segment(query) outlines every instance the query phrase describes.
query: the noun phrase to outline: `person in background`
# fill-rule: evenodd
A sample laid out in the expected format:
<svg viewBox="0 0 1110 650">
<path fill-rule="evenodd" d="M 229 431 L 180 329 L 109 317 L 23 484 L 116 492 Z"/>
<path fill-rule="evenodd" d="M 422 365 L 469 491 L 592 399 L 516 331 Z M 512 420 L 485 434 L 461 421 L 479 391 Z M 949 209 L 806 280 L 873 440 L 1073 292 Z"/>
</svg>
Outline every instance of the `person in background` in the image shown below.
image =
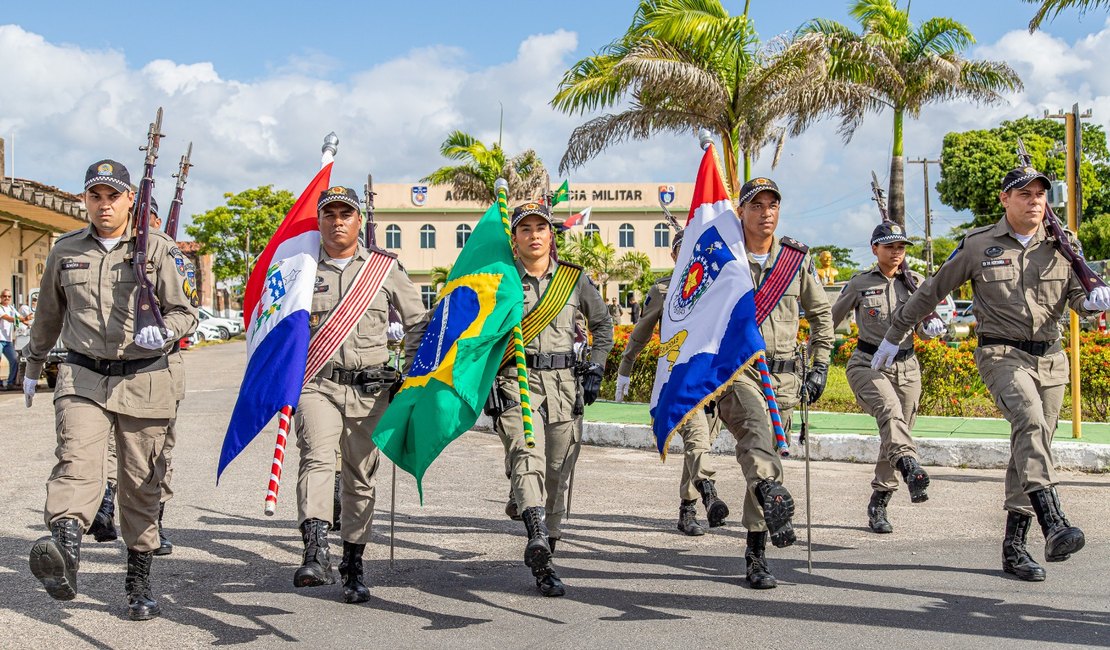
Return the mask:
<svg viewBox="0 0 1110 650">
<path fill-rule="evenodd" d="M 0 350 L 7 361 L 9 368 L 6 380 L 0 382 L 0 390 L 7 390 L 14 384 L 18 371 L 18 357 L 15 350 L 14 343 L 17 326 L 24 322 L 18 311 L 13 305 L 12 294 L 11 290 L 3 290 L 0 294 Z"/>
</svg>

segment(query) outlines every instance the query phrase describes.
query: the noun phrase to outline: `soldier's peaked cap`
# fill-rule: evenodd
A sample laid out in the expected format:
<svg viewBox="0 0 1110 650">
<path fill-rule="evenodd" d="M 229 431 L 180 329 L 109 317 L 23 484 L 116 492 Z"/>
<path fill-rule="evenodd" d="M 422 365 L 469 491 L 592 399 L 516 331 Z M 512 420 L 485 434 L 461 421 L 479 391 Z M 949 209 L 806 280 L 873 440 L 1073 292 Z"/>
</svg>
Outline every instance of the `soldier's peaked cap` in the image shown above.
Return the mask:
<svg viewBox="0 0 1110 650">
<path fill-rule="evenodd" d="M 771 191 L 779 200 L 783 199 L 781 193 L 776 183 L 771 179 L 764 177 L 757 177 L 747 182 L 741 187 L 738 199 L 738 204 L 742 205 L 752 200 L 758 194 L 763 191 Z"/>
<path fill-rule="evenodd" d="M 525 218 L 533 215 L 538 216 L 546 220 L 549 224 L 553 224 L 552 218 L 548 206 L 537 202 L 528 202 L 514 208 L 511 220 L 511 228 L 515 229 L 516 226 Z"/>
<path fill-rule="evenodd" d="M 1013 189 L 1018 189 L 1023 188 L 1034 180 L 1041 179 L 1044 183 L 1047 190 L 1050 186 L 1050 179 L 1044 174 L 1040 172 L 1031 166 L 1023 166 L 1014 169 L 1007 173 L 1002 182 L 1001 186 L 1002 192 L 1007 192 Z"/>
<path fill-rule="evenodd" d="M 321 210 L 325 205 L 335 202 L 341 202 L 352 207 L 357 211 L 361 211 L 358 194 L 351 188 L 340 186 L 334 186 L 320 193 L 317 205 L 317 211 Z"/>
<path fill-rule="evenodd" d="M 88 167 L 85 177 L 84 190 L 86 191 L 97 185 L 106 185 L 123 192 L 131 191 L 130 175 L 126 167 L 119 162 L 109 159 L 104 159 L 94 163 Z"/>
</svg>

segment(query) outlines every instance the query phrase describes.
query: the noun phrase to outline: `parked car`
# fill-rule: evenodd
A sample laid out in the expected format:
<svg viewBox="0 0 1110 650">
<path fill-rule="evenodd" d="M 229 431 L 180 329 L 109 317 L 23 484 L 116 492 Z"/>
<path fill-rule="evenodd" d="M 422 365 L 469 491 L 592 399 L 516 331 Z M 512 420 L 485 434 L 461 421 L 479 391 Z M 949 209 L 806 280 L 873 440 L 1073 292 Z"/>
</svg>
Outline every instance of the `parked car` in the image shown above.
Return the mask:
<svg viewBox="0 0 1110 650">
<path fill-rule="evenodd" d="M 219 338 L 225 340 L 242 332 L 242 324 L 241 320 L 234 320 L 217 317 L 204 308 L 199 308 L 198 313 L 199 319 L 201 324 L 208 324 L 217 330 L 218 336 L 209 338 Z"/>
<path fill-rule="evenodd" d="M 190 345 L 192 345 L 210 340 L 225 340 L 226 338 L 220 327 L 212 324 L 210 320 L 201 320 L 197 327 L 196 331 L 188 337 Z"/>
<path fill-rule="evenodd" d="M 972 310 L 973 301 L 956 301 L 966 303 L 963 308 L 958 310 L 953 320 L 954 323 L 963 324 L 975 324 L 976 320 Z"/>
<path fill-rule="evenodd" d="M 944 297 L 942 302 L 937 305 L 935 310 L 937 314 L 946 325 L 951 323 L 956 311 L 955 302 L 950 295 Z"/>
</svg>

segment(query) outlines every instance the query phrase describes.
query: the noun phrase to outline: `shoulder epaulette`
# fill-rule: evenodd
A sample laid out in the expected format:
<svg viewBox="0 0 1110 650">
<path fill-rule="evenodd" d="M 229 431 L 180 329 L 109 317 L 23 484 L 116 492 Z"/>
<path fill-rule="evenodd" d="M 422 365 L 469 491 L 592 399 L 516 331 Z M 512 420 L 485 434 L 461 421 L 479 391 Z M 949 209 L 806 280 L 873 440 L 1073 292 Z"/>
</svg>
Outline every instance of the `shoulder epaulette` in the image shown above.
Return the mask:
<svg viewBox="0 0 1110 650">
<path fill-rule="evenodd" d="M 806 254 L 809 250 L 809 247 L 794 239 L 784 235 L 780 240 L 780 244 L 800 251 Z"/>
<path fill-rule="evenodd" d="M 59 236 L 56 242 L 85 232 L 88 228 L 80 228 L 63 234 Z"/>
<path fill-rule="evenodd" d="M 662 272 L 655 278 L 654 283 L 656 284 L 660 283 L 669 282 L 673 275 L 673 271 L 668 272 Z"/>
<path fill-rule="evenodd" d="M 370 245 L 365 247 L 371 251 L 387 256 L 392 258 L 397 259 L 398 255 L 397 254 L 387 250 L 374 245 Z"/>
<path fill-rule="evenodd" d="M 585 269 L 581 266 L 559 259 L 558 261 L 558 265 L 570 267 L 576 269 L 580 271 L 585 271 Z"/>
<path fill-rule="evenodd" d="M 988 231 L 994 228 L 996 224 L 990 224 L 973 228 L 966 232 L 963 237 L 965 239 L 973 235 Z"/>
</svg>

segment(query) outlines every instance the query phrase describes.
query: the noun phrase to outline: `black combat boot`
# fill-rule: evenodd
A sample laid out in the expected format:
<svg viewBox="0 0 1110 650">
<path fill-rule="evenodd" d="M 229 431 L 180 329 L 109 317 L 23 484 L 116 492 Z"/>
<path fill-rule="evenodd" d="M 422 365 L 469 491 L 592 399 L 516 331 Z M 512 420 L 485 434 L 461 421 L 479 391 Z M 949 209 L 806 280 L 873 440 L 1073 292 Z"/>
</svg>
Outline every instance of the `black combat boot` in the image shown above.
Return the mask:
<svg viewBox="0 0 1110 650">
<path fill-rule="evenodd" d="M 1032 517 L 1016 512 L 1008 511 L 1003 546 L 1003 571 L 1026 581 L 1045 581 L 1046 573 L 1043 567 L 1036 563 L 1026 549 L 1026 542 L 1027 534 L 1030 528 Z"/>
<path fill-rule="evenodd" d="M 341 472 L 335 472 L 335 476 L 333 502 L 333 516 L 332 529 L 337 532 L 341 530 Z"/>
<path fill-rule="evenodd" d="M 565 587 L 557 575 L 549 560 L 547 563 L 542 566 L 531 568 L 533 576 L 536 578 L 536 585 L 541 594 L 546 597 L 560 597 L 566 594 Z"/>
<path fill-rule="evenodd" d="M 513 520 L 520 521 L 522 518 L 511 487 L 510 487 L 509 496 L 505 508 L 505 512 L 508 517 Z"/>
<path fill-rule="evenodd" d="M 680 503 L 679 516 L 677 528 L 688 536 L 701 536 L 705 534 L 705 530 L 696 519 L 696 506 L 697 500 L 682 500 Z"/>
<path fill-rule="evenodd" d="M 746 580 L 753 589 L 771 589 L 777 587 L 777 581 L 769 570 L 765 556 L 766 542 L 768 533 L 764 531 L 748 531 L 747 536 L 747 546 L 745 554 L 746 566 Z"/>
<path fill-rule="evenodd" d="M 311 518 L 305 520 L 300 527 L 305 547 L 302 564 L 296 571 L 294 577 L 294 587 L 319 586 L 327 584 L 334 584 L 335 580 L 332 570 L 328 540 L 328 532 L 330 527 L 328 522 L 319 519 Z"/>
<path fill-rule="evenodd" d="M 920 503 L 928 500 L 927 488 L 930 482 L 928 474 L 915 458 L 908 456 L 897 459 L 896 466 L 900 471 L 908 488 L 912 503 Z"/>
<path fill-rule="evenodd" d="M 758 501 L 763 509 L 764 517 L 772 543 L 776 547 L 783 548 L 791 545 L 797 540 L 791 521 L 795 508 L 794 500 L 786 488 L 780 483 L 772 479 L 764 479 L 755 485 L 755 493 Z"/>
<path fill-rule="evenodd" d="M 524 558 L 525 565 L 532 568 L 544 567 L 549 564 L 552 553 L 549 541 L 549 535 L 545 520 L 545 512 L 544 507 L 528 507 L 521 513 L 528 537 Z"/>
<path fill-rule="evenodd" d="M 114 522 L 116 486 L 109 482 L 106 486 L 101 504 L 95 516 L 92 524 L 86 534 L 91 534 L 98 543 L 113 541 L 119 537 Z"/>
<path fill-rule="evenodd" d="M 714 482 L 708 479 L 704 479 L 695 483 L 695 487 L 702 496 L 702 500 L 706 510 L 709 528 L 723 526 L 730 511 L 726 503 L 718 498 Z"/>
<path fill-rule="evenodd" d="M 82 534 L 82 528 L 77 518 L 65 518 L 54 521 L 50 526 L 51 535 L 39 539 L 31 548 L 29 561 L 32 574 L 42 582 L 48 594 L 56 600 L 72 600 L 76 594 L 77 577 L 80 561 L 80 545 Z"/>
<path fill-rule="evenodd" d="M 362 557 L 366 544 L 357 544 L 343 541 L 343 556 L 339 568 L 339 573 L 343 580 L 344 592 L 344 601 L 349 604 L 367 602 L 370 598 L 369 590 L 363 582 L 363 564 Z"/>
<path fill-rule="evenodd" d="M 893 493 L 889 491 L 879 491 L 877 490 L 873 492 L 868 505 L 867 511 L 870 529 L 875 533 L 886 534 L 893 532 L 893 528 L 887 517 L 887 506 Z"/>
<path fill-rule="evenodd" d="M 1067 560 L 1070 556 L 1083 548 L 1085 544 L 1085 538 L 1081 529 L 1070 525 L 1062 510 L 1058 494 L 1054 486 L 1028 493 L 1029 497 L 1045 537 L 1045 559 L 1049 562 L 1058 562 Z"/>
<path fill-rule="evenodd" d="M 165 502 L 161 502 L 159 506 L 158 528 L 160 547 L 152 552 L 159 556 L 171 555 L 173 551 L 173 545 L 168 538 L 165 533 L 162 521 L 165 507 Z"/>
<path fill-rule="evenodd" d="M 128 601 L 129 617 L 133 620 L 147 620 L 160 616 L 161 612 L 159 605 L 152 595 L 150 584 L 150 573 L 154 551 L 138 551 L 128 548 L 127 574 L 125 584 Z"/>
<path fill-rule="evenodd" d="M 551 538 L 550 536 L 548 540 L 552 558 L 554 558 L 556 551 L 556 545 L 560 538 Z"/>
</svg>

